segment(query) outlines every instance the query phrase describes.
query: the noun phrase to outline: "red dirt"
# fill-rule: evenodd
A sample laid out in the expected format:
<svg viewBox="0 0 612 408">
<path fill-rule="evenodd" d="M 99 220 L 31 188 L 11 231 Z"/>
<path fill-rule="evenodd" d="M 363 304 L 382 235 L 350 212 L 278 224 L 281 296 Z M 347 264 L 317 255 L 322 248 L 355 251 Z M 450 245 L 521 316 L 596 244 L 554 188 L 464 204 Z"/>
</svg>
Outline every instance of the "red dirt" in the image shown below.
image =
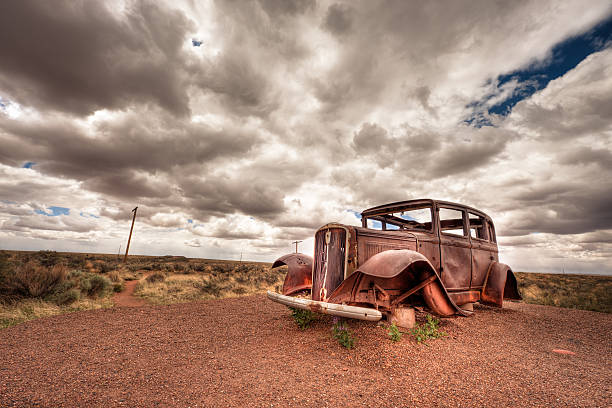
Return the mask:
<svg viewBox="0 0 612 408">
<path fill-rule="evenodd" d="M 416 344 L 407 334 L 399 343 L 389 342 L 385 329 L 372 323 L 352 321 L 348 324 L 358 339 L 356 350 L 344 350 L 330 335 L 331 319 L 326 315 L 305 331 L 297 329 L 287 309 L 260 296 L 166 305 L 79 312 L 35 320 L 0 331 L 0 405 L 12 407 L 93 407 L 130 406 L 134 407 L 271 406 L 321 407 L 370 406 L 575 406 L 586 407 L 609 406 L 612 396 L 612 315 L 526 304 L 507 303 L 502 310 L 477 306 L 473 317 L 442 320 L 442 329 L 449 335 L 425 345 Z M 571 349 L 576 355 L 553 354 L 553 349 Z"/>
<path fill-rule="evenodd" d="M 132 281 L 126 281 L 124 291 L 114 294 L 113 299 L 114 305 L 117 307 L 137 307 L 146 305 L 146 303 L 143 299 L 133 296 L 135 288 L 139 281 L 137 279 Z"/>
</svg>

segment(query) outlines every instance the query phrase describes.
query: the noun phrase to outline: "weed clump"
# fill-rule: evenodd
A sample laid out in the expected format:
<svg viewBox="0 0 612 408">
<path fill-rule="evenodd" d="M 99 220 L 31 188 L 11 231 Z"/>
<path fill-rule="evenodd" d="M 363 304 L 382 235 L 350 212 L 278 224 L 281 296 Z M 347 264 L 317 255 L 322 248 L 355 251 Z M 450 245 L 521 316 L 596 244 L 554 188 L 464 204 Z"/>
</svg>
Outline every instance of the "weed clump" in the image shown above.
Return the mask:
<svg viewBox="0 0 612 408">
<path fill-rule="evenodd" d="M 354 348 L 356 340 L 355 338 L 344 321 L 334 318 L 334 324 L 331 329 L 332 333 L 332 337 L 338 341 L 340 345 L 348 349 Z"/>
<path fill-rule="evenodd" d="M 440 338 L 447 335 L 439 329 L 440 320 L 430 315 L 427 315 L 427 322 L 421 325 L 417 324 L 411 331 L 411 333 L 415 338 L 418 343 L 422 343 L 427 341 L 427 340 Z"/>
<path fill-rule="evenodd" d="M 291 313 L 292 311 L 292 316 L 299 328 L 303 330 L 309 327 L 310 325 L 316 318 L 315 314 L 311 310 L 306 310 L 290 307 Z"/>
<path fill-rule="evenodd" d="M 401 340 L 403 335 L 395 323 L 392 323 L 388 328 L 388 335 L 391 341 L 396 342 L 400 341 Z"/>
</svg>

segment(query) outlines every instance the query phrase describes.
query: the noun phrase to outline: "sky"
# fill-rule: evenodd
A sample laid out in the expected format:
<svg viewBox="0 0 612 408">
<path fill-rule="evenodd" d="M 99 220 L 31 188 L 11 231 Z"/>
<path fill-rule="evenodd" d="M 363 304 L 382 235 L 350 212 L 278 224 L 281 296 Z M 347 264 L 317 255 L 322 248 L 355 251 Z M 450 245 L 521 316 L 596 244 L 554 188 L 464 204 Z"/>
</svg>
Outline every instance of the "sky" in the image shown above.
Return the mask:
<svg viewBox="0 0 612 408">
<path fill-rule="evenodd" d="M 125 250 L 134 206 L 139 206 L 130 253 L 268 261 L 293 250 L 292 241 L 301 240 L 300 252 L 312 253 L 315 229 L 331 221 L 358 225 L 361 210 L 389 202 L 429 197 L 467 204 L 488 213 L 496 224 L 501 260 L 517 271 L 612 274 L 612 4 L 609 0 L 573 1 L 357 1 L 271 0 L 249 1 L 28 1 L 0 2 L 0 185 L 0 249 L 117 253 Z"/>
</svg>

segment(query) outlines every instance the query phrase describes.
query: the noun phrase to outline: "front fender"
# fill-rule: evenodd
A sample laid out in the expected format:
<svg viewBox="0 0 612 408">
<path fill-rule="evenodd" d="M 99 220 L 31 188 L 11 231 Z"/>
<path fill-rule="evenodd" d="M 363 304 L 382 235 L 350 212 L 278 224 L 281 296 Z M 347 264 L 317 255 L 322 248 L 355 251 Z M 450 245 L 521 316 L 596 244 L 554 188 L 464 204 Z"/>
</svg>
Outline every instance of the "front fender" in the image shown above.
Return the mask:
<svg viewBox="0 0 612 408">
<path fill-rule="evenodd" d="M 359 280 L 361 274 L 378 278 L 391 279 L 403 273 L 413 273 L 416 277 L 414 281 L 410 283 L 411 287 L 401 288 L 407 291 L 425 281 L 430 280 L 422 289 L 423 298 L 428 307 L 436 314 L 442 316 L 451 316 L 456 314 L 465 316 L 469 314 L 457 306 L 449 296 L 438 274 L 433 266 L 423 254 L 410 250 L 397 249 L 380 252 L 370 258 L 339 286 L 330 297 L 330 301 L 344 298 L 343 292 L 350 293 Z"/>
<path fill-rule="evenodd" d="M 306 290 L 312 290 L 312 270 L 313 258 L 307 255 L 299 253 L 293 253 L 282 256 L 273 263 L 272 268 L 275 268 L 284 265 L 288 265 L 288 271 L 283 284 L 282 293 L 284 295 L 291 295 Z"/>
<path fill-rule="evenodd" d="M 481 296 L 481 302 L 488 305 L 502 307 L 503 303 L 503 299 L 518 300 L 523 300 L 519 292 L 516 279 L 512 271 L 509 266 L 498 262 L 492 262 L 489 267 L 484 287 Z"/>
</svg>

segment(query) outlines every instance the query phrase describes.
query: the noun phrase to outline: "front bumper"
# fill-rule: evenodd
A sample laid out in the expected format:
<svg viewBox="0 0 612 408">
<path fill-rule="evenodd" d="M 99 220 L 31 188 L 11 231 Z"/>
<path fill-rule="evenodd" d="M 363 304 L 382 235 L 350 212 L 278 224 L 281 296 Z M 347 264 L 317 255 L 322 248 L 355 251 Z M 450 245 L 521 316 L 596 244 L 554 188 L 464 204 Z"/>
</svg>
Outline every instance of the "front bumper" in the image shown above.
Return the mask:
<svg viewBox="0 0 612 408">
<path fill-rule="evenodd" d="M 376 309 L 353 306 L 325 302 L 282 295 L 271 291 L 267 291 L 267 297 L 271 300 L 285 305 L 290 307 L 337 316 L 362 320 L 373 321 L 379 321 L 382 317 L 382 313 Z"/>
</svg>

